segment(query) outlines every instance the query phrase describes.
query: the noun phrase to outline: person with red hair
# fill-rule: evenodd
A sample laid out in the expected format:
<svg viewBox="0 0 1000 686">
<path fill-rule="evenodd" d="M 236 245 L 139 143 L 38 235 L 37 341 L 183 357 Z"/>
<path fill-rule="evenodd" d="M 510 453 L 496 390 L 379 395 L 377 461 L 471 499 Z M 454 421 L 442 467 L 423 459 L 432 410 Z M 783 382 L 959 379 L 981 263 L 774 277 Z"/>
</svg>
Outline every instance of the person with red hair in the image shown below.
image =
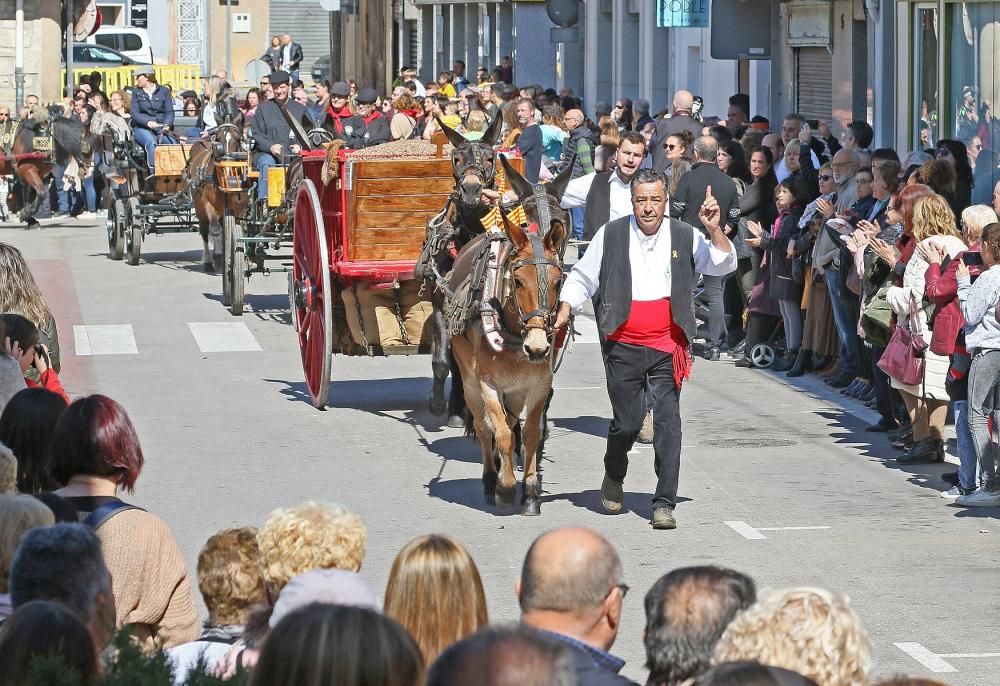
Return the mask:
<svg viewBox="0 0 1000 686">
<path fill-rule="evenodd" d="M 105 562 L 112 575 L 118 627 L 129 625 L 145 649 L 166 648 L 195 640 L 200 634 L 192 589 L 184 560 L 169 528 L 158 516 L 121 501 L 117 496 L 120 488 L 132 493 L 144 463 L 144 456 L 135 430 L 125 409 L 111 398 L 96 394 L 78 399 L 69 405 L 57 423 L 51 439 L 46 465 L 48 473 L 61 487 L 55 493 L 69 501 L 77 509 L 79 520 L 95 529 L 101 541 Z"/>
</svg>

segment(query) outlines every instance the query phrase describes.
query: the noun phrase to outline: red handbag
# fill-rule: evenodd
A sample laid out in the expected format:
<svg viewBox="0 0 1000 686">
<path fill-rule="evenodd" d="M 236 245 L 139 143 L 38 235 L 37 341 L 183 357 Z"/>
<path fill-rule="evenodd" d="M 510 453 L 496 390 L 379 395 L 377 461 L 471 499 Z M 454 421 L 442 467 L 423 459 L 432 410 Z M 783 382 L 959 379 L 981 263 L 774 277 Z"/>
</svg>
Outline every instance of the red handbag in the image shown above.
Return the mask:
<svg viewBox="0 0 1000 686">
<path fill-rule="evenodd" d="M 925 369 L 925 352 L 928 347 L 919 330 L 915 331 L 911 330 L 915 323 L 920 324 L 917 316 L 915 298 L 911 296 L 910 305 L 907 321 L 907 326 L 897 325 L 883 354 L 878 363 L 878 367 L 891 377 L 906 385 L 918 385 L 922 383 Z"/>
</svg>

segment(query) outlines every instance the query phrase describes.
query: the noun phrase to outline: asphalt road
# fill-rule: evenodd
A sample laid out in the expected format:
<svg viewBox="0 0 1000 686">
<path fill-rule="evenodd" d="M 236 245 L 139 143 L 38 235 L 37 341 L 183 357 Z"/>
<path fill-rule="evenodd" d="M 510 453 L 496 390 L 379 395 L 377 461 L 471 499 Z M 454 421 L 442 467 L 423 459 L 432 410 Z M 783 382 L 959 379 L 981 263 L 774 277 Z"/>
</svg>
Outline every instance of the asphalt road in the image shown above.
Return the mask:
<svg viewBox="0 0 1000 686">
<path fill-rule="evenodd" d="M 763 372 L 698 360 L 683 396 L 684 444 L 677 531 L 655 532 L 648 525 L 653 478 L 651 448 L 638 448 L 626 484 L 625 512 L 615 517 L 602 513 L 599 496 L 605 431 L 610 412 L 592 323 L 587 323 L 557 376 L 540 519 L 496 511 L 482 502 L 478 446 L 427 412 L 429 358 L 334 358 L 329 409 L 319 412 L 307 402 L 296 339 L 289 324 L 284 275 L 254 276 L 247 288 L 247 314 L 235 319 L 220 305 L 221 279 L 200 270 L 200 241 L 194 233 L 149 238 L 139 267 L 109 261 L 103 225 L 72 220 L 31 231 L 0 225 L 0 239 L 23 249 L 57 316 L 63 352 L 63 380 L 71 396 L 102 392 L 124 403 L 137 427 L 148 462 L 131 500 L 162 516 L 172 528 L 193 572 L 198 550 L 209 535 L 228 526 L 261 525 L 270 510 L 310 499 L 339 502 L 362 515 L 370 529 L 364 575 L 382 590 L 394 555 L 411 538 L 429 532 L 448 532 L 464 542 L 480 566 L 494 622 L 517 619 L 514 585 L 526 547 L 542 530 L 565 525 L 591 526 L 616 543 L 630 592 L 615 652 L 627 660 L 626 675 L 643 681 L 643 594 L 660 575 L 678 566 L 709 563 L 730 566 L 754 576 L 759 586 L 818 585 L 849 594 L 875 643 L 877 675 L 902 672 L 936 676 L 955 686 L 996 686 L 1000 657 L 995 646 L 999 632 L 997 510 L 965 511 L 939 498 L 945 464 L 899 469 L 883 436 L 860 431 L 872 414 L 808 378 L 796 388 Z"/>
</svg>

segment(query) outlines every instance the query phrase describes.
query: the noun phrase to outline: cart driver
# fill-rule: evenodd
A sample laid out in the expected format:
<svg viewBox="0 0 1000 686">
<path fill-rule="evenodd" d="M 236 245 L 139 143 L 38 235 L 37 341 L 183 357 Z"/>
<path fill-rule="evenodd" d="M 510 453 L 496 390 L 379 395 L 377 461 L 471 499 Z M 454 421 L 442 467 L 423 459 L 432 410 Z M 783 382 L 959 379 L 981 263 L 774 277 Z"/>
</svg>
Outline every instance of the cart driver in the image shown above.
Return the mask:
<svg viewBox="0 0 1000 686">
<path fill-rule="evenodd" d="M 297 155 L 301 149 L 281 109 L 286 109 L 291 117 L 300 122 L 307 117 L 305 107 L 301 104 L 289 99 L 289 74 L 284 71 L 276 71 L 269 76 L 275 99 L 261 102 L 251 123 L 251 129 L 254 141 L 253 158 L 254 164 L 260 175 L 258 182 L 258 200 L 267 200 L 267 177 L 268 169 L 281 163 L 282 159 L 288 155 Z"/>
<path fill-rule="evenodd" d="M 135 87 L 132 92 L 132 97 L 130 113 L 136 141 L 145 148 L 150 175 L 154 173 L 154 151 L 158 143 L 178 143 L 172 132 L 174 120 L 172 96 L 168 89 L 158 84 L 153 67 L 140 67 L 134 70 Z"/>
</svg>

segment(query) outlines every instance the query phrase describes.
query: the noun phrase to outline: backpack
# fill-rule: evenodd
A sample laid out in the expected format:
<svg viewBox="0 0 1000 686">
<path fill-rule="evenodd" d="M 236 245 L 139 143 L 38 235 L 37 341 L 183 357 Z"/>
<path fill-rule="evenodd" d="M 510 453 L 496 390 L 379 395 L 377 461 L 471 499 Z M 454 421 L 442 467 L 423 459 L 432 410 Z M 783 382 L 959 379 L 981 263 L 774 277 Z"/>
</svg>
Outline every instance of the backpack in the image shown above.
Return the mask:
<svg viewBox="0 0 1000 686">
<path fill-rule="evenodd" d="M 137 510 L 146 511 L 142 508 L 128 504 L 116 498 L 105 503 L 94 510 L 84 519 L 82 523 L 87 526 L 96 531 L 100 526 L 117 514 L 124 511 L 133 509 Z"/>
</svg>

